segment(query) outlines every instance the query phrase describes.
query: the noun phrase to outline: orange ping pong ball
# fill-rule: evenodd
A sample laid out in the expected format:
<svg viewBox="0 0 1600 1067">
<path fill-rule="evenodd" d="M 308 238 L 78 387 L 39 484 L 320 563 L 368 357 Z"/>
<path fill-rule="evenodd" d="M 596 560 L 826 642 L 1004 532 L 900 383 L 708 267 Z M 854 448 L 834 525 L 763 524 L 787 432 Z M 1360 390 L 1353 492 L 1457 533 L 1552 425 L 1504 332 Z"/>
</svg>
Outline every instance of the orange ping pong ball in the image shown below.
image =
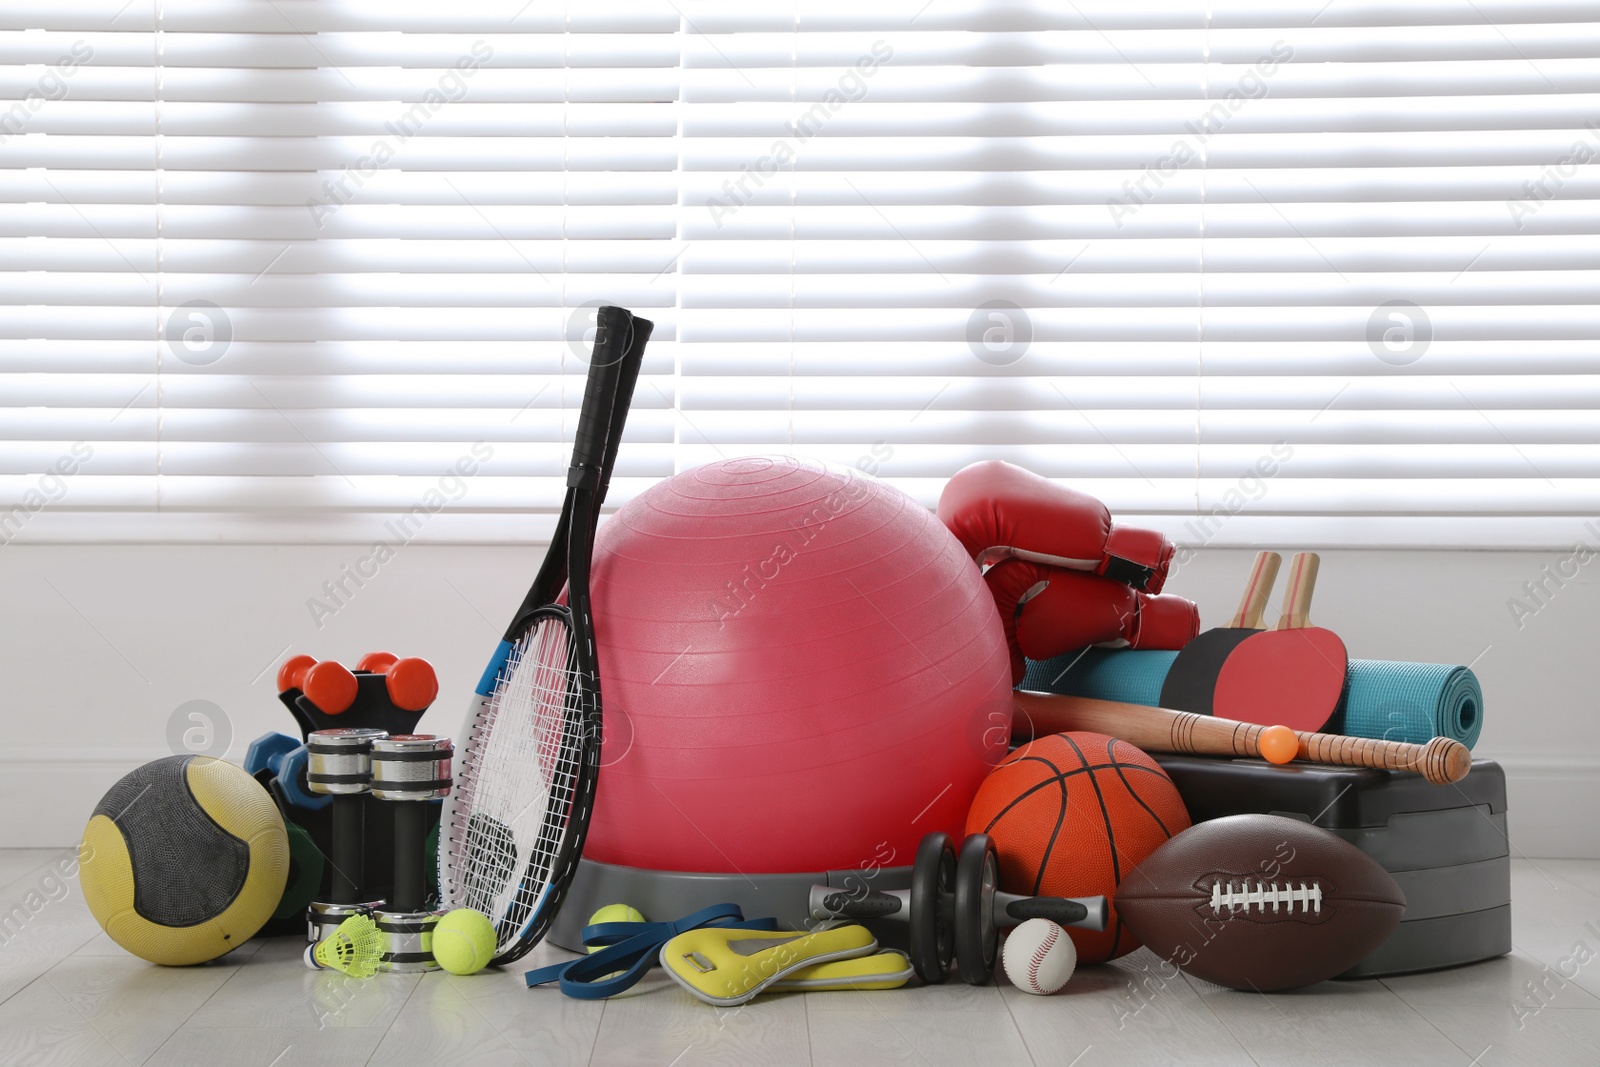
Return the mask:
<svg viewBox="0 0 1600 1067">
<path fill-rule="evenodd" d="M 1300 741 L 1292 729 L 1282 725 L 1272 725 L 1263 730 L 1258 740 L 1258 749 L 1261 757 L 1274 764 L 1286 764 L 1298 755 Z"/>
</svg>

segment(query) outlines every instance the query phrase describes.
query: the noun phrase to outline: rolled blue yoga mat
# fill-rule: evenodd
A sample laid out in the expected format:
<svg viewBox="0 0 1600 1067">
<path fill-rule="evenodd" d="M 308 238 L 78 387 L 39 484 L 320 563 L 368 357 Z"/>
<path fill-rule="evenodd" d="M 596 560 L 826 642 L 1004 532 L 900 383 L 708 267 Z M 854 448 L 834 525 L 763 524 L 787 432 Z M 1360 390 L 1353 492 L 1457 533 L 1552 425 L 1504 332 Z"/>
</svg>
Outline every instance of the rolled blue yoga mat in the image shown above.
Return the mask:
<svg viewBox="0 0 1600 1067">
<path fill-rule="evenodd" d="M 1349 663 L 1345 692 L 1326 732 L 1422 744 L 1437 736 L 1451 737 L 1472 749 L 1482 732 L 1483 696 L 1477 676 L 1466 666 L 1352 659 Z"/>
<path fill-rule="evenodd" d="M 1091 647 L 1062 655 L 1047 661 L 1028 660 L 1022 689 L 1160 707 L 1160 693 L 1167 673 L 1179 653 L 1175 651 L 1108 649 Z"/>
<path fill-rule="evenodd" d="M 1437 736 L 1449 737 L 1473 748 L 1482 731 L 1483 695 L 1476 675 L 1466 666 L 1351 659 L 1348 666 L 1345 692 L 1325 732 L 1422 744 Z M 1023 689 L 1154 706 L 1159 706 L 1162 684 L 1177 652 L 1092 648 L 1068 653 L 1048 661 L 1028 661 Z"/>
</svg>

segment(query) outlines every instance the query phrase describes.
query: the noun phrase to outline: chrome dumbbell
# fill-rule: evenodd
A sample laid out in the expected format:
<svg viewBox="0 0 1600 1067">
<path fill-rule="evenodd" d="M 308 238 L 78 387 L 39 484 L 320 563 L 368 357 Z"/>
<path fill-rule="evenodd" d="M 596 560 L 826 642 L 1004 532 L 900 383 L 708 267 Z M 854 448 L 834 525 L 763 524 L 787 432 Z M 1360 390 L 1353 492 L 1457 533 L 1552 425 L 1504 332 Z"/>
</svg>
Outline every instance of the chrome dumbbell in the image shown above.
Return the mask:
<svg viewBox="0 0 1600 1067">
<path fill-rule="evenodd" d="M 381 900 L 361 901 L 364 855 L 363 795 L 372 785 L 372 750 L 374 741 L 388 736 L 385 732 L 373 729 L 330 729 L 311 732 L 305 747 L 308 760 L 306 783 L 312 793 L 332 798 L 331 861 L 333 869 L 328 901 L 313 901 L 308 908 L 308 942 L 313 945 L 333 933 L 340 923 L 354 913 L 369 913 L 385 903 Z"/>
<path fill-rule="evenodd" d="M 444 911 L 426 908 L 424 844 L 427 833 L 428 802 L 440 800 L 452 791 L 451 739 L 429 735 L 392 735 L 373 742 L 371 789 L 375 799 L 390 803 L 394 818 L 394 887 L 388 904 L 375 912 L 373 918 L 386 937 L 386 949 L 379 963 L 379 970 L 393 972 L 419 972 L 438 968 L 432 952 L 432 933 Z"/>
</svg>

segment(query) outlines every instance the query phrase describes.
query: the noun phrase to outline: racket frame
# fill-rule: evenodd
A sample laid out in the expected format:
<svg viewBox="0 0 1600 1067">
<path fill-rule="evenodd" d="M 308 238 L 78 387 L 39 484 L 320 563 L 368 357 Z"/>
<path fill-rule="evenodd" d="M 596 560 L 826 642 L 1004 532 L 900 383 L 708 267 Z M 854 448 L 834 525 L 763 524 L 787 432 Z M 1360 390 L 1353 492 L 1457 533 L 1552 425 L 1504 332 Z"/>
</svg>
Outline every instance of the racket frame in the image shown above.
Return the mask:
<svg viewBox="0 0 1600 1067">
<path fill-rule="evenodd" d="M 594 534 L 652 324 L 619 308 L 602 307 L 597 317 L 597 331 L 568 475 L 566 499 L 545 560 L 483 674 L 469 706 L 467 735 L 461 758 L 463 773 L 471 767 L 493 709 L 494 696 L 515 645 L 543 619 L 559 620 L 571 633 L 579 683 L 568 691 L 563 716 L 570 721 L 562 740 L 579 749 L 575 759 L 557 759 L 557 768 L 572 766 L 575 772 L 566 818 L 559 826 L 550 817 L 550 803 L 510 906 L 504 914 L 490 917 L 497 929 L 497 952 L 492 964 L 510 963 L 526 954 L 544 935 L 560 907 L 580 857 L 593 806 L 601 749 L 602 706 L 589 586 Z M 445 802 L 439 857 L 441 896 L 448 905 L 458 879 L 451 876 L 452 856 L 459 843 L 455 792 Z M 568 589 L 567 605 L 553 603 L 563 583 Z"/>
</svg>

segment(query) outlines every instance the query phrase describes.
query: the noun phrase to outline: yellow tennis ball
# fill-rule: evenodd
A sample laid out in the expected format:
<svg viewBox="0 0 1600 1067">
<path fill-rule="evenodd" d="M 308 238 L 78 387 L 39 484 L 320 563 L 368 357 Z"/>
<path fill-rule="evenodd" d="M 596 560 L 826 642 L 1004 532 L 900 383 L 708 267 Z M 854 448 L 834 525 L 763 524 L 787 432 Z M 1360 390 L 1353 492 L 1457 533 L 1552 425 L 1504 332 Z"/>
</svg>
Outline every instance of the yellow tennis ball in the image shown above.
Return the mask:
<svg viewBox="0 0 1600 1067">
<path fill-rule="evenodd" d="M 495 955 L 496 935 L 493 924 L 482 912 L 469 908 L 459 908 L 451 911 L 439 919 L 432 936 L 432 949 L 436 960 L 445 971 L 457 975 L 471 975 L 483 969 Z"/>
<path fill-rule="evenodd" d="M 644 922 L 648 920 L 636 909 L 626 904 L 612 904 L 603 907 L 595 912 L 590 918 L 587 925 L 615 922 Z M 592 946 L 587 949 L 590 954 L 599 950 L 600 946 Z"/>
</svg>

